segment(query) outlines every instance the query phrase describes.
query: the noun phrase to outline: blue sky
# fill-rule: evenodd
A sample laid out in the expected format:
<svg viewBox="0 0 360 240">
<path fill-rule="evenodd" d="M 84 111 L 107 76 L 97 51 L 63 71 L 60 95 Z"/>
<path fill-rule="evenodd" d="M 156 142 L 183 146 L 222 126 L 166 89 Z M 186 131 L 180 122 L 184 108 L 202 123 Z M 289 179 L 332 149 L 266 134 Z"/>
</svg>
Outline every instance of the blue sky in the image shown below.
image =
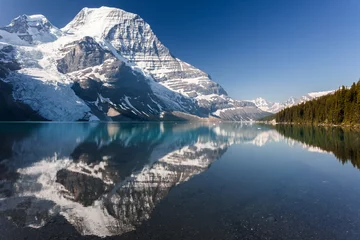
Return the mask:
<svg viewBox="0 0 360 240">
<path fill-rule="evenodd" d="M 165 0 L 71 0 L 0 0 L 0 25 L 6 25 L 15 17 L 21 14 L 43 14 L 56 26 L 63 27 L 84 7 L 114 6 L 138 14 L 149 23 L 156 34 L 175 56 L 194 65 L 210 74 L 214 80 L 222 85 L 232 97 L 239 99 L 251 99 L 261 96 L 273 101 L 282 101 L 291 96 L 300 96 L 308 92 L 334 89 L 342 85 L 349 85 L 360 78 L 360 1 L 354 0 L 233 0 L 212 1 L 196 0 L 169 1 Z"/>
</svg>

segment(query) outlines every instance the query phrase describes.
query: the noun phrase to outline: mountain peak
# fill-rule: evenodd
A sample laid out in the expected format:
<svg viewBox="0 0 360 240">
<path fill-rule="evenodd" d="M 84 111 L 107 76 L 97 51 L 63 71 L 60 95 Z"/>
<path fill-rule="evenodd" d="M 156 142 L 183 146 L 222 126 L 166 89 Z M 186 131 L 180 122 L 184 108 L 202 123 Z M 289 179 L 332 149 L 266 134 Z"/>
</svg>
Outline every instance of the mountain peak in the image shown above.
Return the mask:
<svg viewBox="0 0 360 240">
<path fill-rule="evenodd" d="M 43 14 L 27 15 L 23 14 L 12 20 L 9 25 L 1 28 L 0 29 L 8 32 L 9 33 L 15 34 L 21 39 L 31 44 L 35 44 L 54 41 L 60 36 L 62 35 L 60 30 L 50 23 L 50 22 Z"/>
<path fill-rule="evenodd" d="M 265 98 L 259 97 L 254 100 L 259 101 L 265 101 L 266 103 L 266 100 L 264 99 Z"/>
<path fill-rule="evenodd" d="M 254 100 L 250 102 L 256 103 L 254 104 L 259 107 L 264 107 L 269 105 L 271 103 L 269 102 L 263 98 L 261 97 L 259 97 Z"/>
<path fill-rule="evenodd" d="M 32 15 L 25 15 L 28 21 L 39 22 L 49 22 L 47 18 L 43 15 L 41 14 L 36 14 Z"/>
<path fill-rule="evenodd" d="M 290 106 L 291 106 L 295 104 L 296 104 L 297 100 L 297 99 L 292 96 L 285 102 L 285 105 Z"/>
<path fill-rule="evenodd" d="M 62 31 L 69 33 L 85 36 L 100 37 L 104 37 L 110 30 L 110 29 L 119 24 L 123 23 L 127 20 L 139 18 L 137 14 L 127 12 L 121 9 L 103 6 L 99 8 L 90 8 L 86 7 L 81 10 L 70 23 L 65 26 Z"/>
</svg>

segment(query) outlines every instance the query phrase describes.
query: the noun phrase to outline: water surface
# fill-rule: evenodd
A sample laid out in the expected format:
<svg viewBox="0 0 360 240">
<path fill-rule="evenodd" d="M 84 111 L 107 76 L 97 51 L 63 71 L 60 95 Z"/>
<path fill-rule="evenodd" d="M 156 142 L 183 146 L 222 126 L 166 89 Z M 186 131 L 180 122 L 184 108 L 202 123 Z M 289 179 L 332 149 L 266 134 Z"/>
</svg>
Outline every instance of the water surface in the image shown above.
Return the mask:
<svg viewBox="0 0 360 240">
<path fill-rule="evenodd" d="M 360 174 L 359 170 L 360 142 L 358 133 L 335 128 L 330 129 L 309 127 L 278 126 L 274 127 L 235 123 L 212 124 L 190 123 L 1 123 L 0 136 L 2 140 L 0 147 L 0 235 L 7 239 L 244 239 L 360 239 Z"/>
</svg>

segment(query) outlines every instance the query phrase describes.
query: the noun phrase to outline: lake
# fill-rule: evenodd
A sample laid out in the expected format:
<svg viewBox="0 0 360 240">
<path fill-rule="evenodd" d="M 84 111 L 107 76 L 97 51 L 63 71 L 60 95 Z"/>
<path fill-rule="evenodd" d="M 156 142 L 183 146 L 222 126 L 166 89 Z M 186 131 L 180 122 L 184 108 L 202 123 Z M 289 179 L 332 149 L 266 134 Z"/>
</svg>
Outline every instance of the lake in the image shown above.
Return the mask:
<svg viewBox="0 0 360 240">
<path fill-rule="evenodd" d="M 288 125 L 268 126 L 244 123 L 18 123 L 0 123 L 0 239 L 210 239 L 292 239 L 360 239 L 360 133 L 336 128 L 305 127 Z"/>
</svg>

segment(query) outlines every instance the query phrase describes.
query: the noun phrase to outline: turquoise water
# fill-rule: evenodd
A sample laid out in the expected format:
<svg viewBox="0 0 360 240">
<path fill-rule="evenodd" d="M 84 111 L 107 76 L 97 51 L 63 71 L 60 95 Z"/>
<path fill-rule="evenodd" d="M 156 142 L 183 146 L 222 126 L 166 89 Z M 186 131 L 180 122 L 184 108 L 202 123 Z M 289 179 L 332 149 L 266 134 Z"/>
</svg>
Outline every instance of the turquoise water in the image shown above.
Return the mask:
<svg viewBox="0 0 360 240">
<path fill-rule="evenodd" d="M 108 238 L 115 239 L 359 239 L 360 215 L 360 176 L 358 160 L 359 150 L 359 133 L 337 129 L 301 127 L 275 127 L 235 123 L 211 124 L 189 123 L 2 123 L 0 127 L 0 136 L 2 140 L 0 147 L 0 234 L 6 239 L 92 239 Z"/>
</svg>

